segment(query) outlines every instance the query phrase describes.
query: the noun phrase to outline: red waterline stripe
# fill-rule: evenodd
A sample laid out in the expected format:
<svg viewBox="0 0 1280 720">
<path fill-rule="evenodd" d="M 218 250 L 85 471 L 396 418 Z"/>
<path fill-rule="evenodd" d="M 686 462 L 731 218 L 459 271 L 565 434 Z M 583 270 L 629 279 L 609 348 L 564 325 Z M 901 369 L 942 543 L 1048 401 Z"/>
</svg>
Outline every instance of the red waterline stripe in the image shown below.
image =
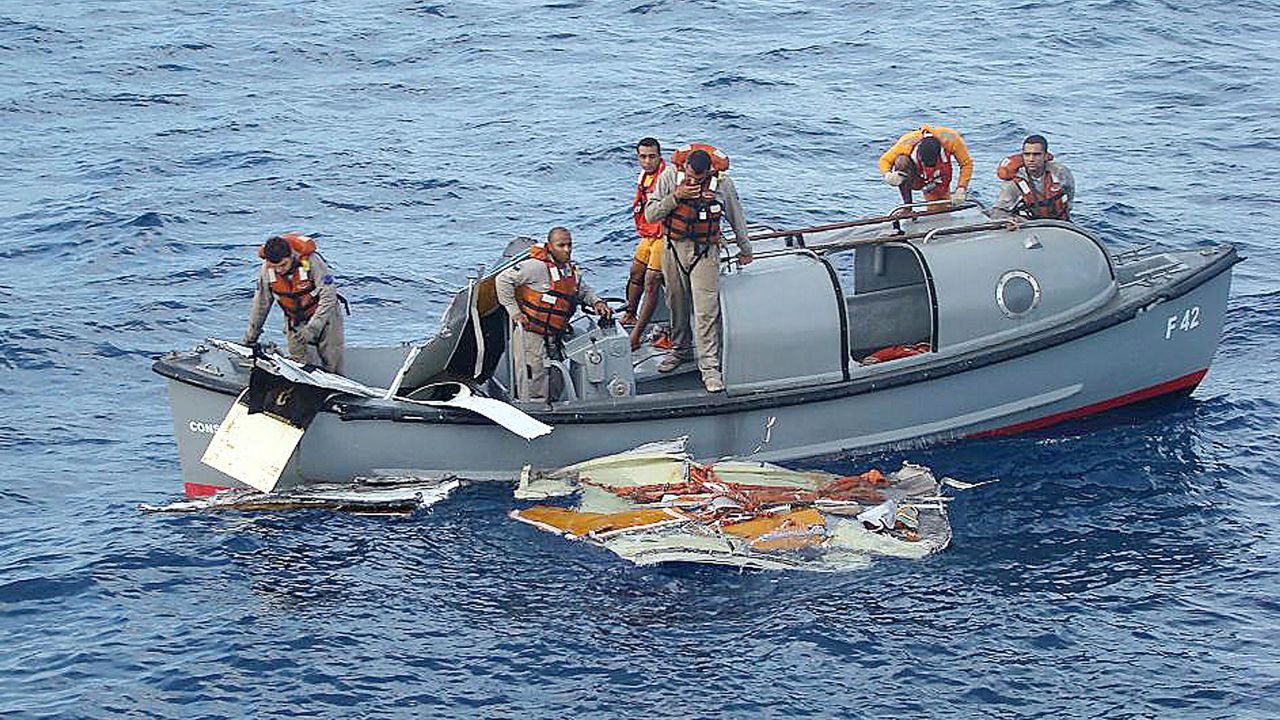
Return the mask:
<svg viewBox="0 0 1280 720">
<path fill-rule="evenodd" d="M 1208 371 L 1207 367 L 1173 380 L 1107 400 L 1079 408 L 993 430 L 980 432 L 968 437 L 978 438 L 1009 435 L 1045 427 L 1064 421 L 1090 415 L 1197 386 Z"/>
<path fill-rule="evenodd" d="M 184 487 L 185 495 L 189 498 L 207 497 L 230 488 L 204 484 L 185 482 Z"/>
</svg>

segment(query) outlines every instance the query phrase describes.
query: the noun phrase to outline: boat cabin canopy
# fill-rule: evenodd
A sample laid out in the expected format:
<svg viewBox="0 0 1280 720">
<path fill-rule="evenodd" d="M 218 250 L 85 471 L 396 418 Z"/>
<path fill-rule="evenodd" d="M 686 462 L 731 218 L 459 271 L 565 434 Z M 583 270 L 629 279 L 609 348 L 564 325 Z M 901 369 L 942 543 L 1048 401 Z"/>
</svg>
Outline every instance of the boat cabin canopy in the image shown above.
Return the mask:
<svg viewBox="0 0 1280 720">
<path fill-rule="evenodd" d="M 791 233 L 773 233 L 773 247 L 759 242 L 755 262 L 743 267 L 726 261 L 721 275 L 722 370 L 730 394 L 844 381 L 865 369 L 868 357 L 884 349 L 913 348 L 912 352 L 952 353 L 998 343 L 1081 316 L 1105 304 L 1117 292 L 1111 260 L 1097 239 L 1072 224 L 1054 221 L 992 222 L 978 212 L 962 210 L 903 220 L 873 224 L 848 224 Z M 501 372 L 500 362 L 505 353 L 509 321 L 497 300 L 493 281 L 498 272 L 522 258 L 531 240 L 509 246 L 502 259 L 455 297 L 436 336 L 412 350 L 392 389 L 402 397 L 413 389 L 444 379 L 483 383 Z M 611 385 L 607 394 L 617 397 L 644 391 L 638 359 L 636 374 Z M 596 357 L 609 339 L 593 331 L 583 340 L 585 357 Z M 591 369 L 569 368 L 582 383 L 593 378 Z M 615 366 L 597 368 L 596 375 Z"/>
</svg>

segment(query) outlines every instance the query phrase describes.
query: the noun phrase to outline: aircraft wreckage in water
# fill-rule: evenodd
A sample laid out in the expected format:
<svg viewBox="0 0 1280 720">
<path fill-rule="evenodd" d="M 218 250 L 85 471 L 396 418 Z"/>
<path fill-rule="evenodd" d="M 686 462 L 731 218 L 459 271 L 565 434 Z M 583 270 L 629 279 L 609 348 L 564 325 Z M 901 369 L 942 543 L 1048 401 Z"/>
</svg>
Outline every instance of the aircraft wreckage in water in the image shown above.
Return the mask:
<svg viewBox="0 0 1280 720">
<path fill-rule="evenodd" d="M 1094 235 L 1074 224 L 1049 220 L 993 223 L 973 203 L 908 219 L 878 218 L 756 236 L 756 262 L 741 268 L 725 258 L 721 278 L 724 393 L 706 394 L 692 362 L 661 376 L 655 371 L 663 351 L 647 346 L 632 354 L 626 333 L 581 319 L 558 367 L 563 387 L 550 406 L 509 402 L 508 318 L 494 296 L 494 275 L 525 255 L 513 249 L 455 297 L 436 336 L 423 343 L 347 348 L 345 379 L 294 365 L 278 356 L 256 358 L 226 342 L 161 357 L 152 368 L 167 379 L 183 476 L 189 496 L 249 485 L 287 488 L 374 475 L 513 479 L 524 465 L 559 467 L 625 450 L 649 439 L 687 435 L 699 457 L 739 457 L 775 461 L 972 436 L 1013 433 L 1163 395 L 1191 392 L 1204 377 L 1220 339 L 1236 252 L 1230 244 L 1179 251 L 1135 250 L 1112 256 Z M 280 382 L 311 388 L 312 406 L 291 433 L 262 427 L 243 399 L 254 366 L 259 397 Z"/>
<path fill-rule="evenodd" d="M 983 485 L 935 477 L 928 468 L 908 463 L 887 475 L 875 469 L 852 475 L 789 469 L 767 463 L 729 459 L 702 463 L 687 454 L 687 438 L 677 438 L 551 470 L 524 468 L 514 494 L 517 501 L 540 501 L 508 512 L 509 517 L 543 531 L 601 548 L 639 566 L 687 562 L 765 570 L 846 571 L 864 568 L 875 555 L 919 559 L 947 548 L 952 536 L 946 506 L 952 499 L 945 488 L 965 490 Z M 368 514 L 409 513 L 437 504 L 466 483 L 453 478 L 361 478 L 337 485 L 307 484 L 274 492 L 234 489 L 160 506 L 141 505 L 146 512 L 270 511 L 320 509 Z M 574 507 L 565 507 L 565 498 L 572 498 Z"/>
</svg>

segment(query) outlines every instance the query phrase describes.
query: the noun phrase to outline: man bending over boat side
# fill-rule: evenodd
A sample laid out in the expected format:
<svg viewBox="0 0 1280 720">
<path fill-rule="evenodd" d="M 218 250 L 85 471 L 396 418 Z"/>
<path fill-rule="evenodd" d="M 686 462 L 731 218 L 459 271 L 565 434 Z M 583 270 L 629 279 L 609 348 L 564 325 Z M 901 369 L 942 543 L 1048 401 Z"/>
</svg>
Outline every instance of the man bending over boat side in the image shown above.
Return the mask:
<svg viewBox="0 0 1280 720">
<path fill-rule="evenodd" d="M 288 356 L 295 361 L 319 366 L 330 373 L 343 373 L 344 330 L 342 313 L 339 308 L 340 299 L 333 275 L 318 253 L 314 239 L 294 233 L 286 233 L 269 238 L 257 253 L 264 260 L 259 270 L 248 326 L 241 343 L 248 345 L 256 343 L 273 303 L 278 304 L 284 313 Z"/>
<path fill-rule="evenodd" d="M 581 278 L 581 272 L 571 260 L 572 238 L 569 229 L 554 226 L 549 232 L 545 244 L 530 247 L 529 257 L 499 273 L 495 279 L 497 298 L 513 322 L 510 352 L 514 361 L 514 382 L 517 399 L 529 402 L 548 402 L 549 386 L 546 362 L 549 353 L 558 355 L 560 342 L 579 303 L 587 303 L 604 319 L 611 318 L 612 311 Z"/>
<path fill-rule="evenodd" d="M 1038 133 L 1024 139 L 1021 152 L 1006 157 L 996 169 L 997 177 L 1003 181 L 998 197 L 991 210 L 991 216 L 997 218 L 1017 216 L 1032 219 L 1045 218 L 1069 221 L 1075 190 L 1073 174 L 1049 152 L 1047 139 Z"/>
<path fill-rule="evenodd" d="M 913 203 L 913 190 L 921 190 L 926 201 L 949 201 L 953 204 L 960 204 L 967 199 L 968 187 L 973 171 L 973 163 L 966 144 L 958 132 L 948 127 L 923 124 L 921 128 L 902 135 L 893 146 L 879 158 L 878 167 L 886 183 L 898 187 L 903 204 Z M 959 166 L 959 175 L 954 193 L 950 189 L 953 173 L 953 159 Z"/>
</svg>

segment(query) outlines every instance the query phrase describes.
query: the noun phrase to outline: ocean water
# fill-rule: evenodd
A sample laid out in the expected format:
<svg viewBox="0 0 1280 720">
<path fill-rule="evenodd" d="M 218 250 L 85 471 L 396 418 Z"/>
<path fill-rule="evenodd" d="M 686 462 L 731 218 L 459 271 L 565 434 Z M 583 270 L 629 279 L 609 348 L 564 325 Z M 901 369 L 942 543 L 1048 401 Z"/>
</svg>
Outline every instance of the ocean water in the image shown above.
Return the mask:
<svg viewBox="0 0 1280 720">
<path fill-rule="evenodd" d="M 546 2 L 248 2 L 229 6 L 137 0 L 25 3 L 0 1 L 0 715 L 14 718 L 419 717 L 826 717 L 1267 718 L 1280 716 L 1278 404 L 1280 256 L 1275 239 L 1280 4 L 1270 1 L 1203 3 L 1128 0 L 917 5 L 869 2 L 571 0 Z M 976 156 L 975 191 L 994 199 L 993 165 L 1029 132 L 1042 132 L 1078 180 L 1076 218 L 1118 251 L 1148 244 L 1187 247 L 1236 242 L 1242 253 L 1218 361 L 1193 396 L 1020 436 L 827 462 L 837 472 L 913 459 L 952 477 L 1002 480 L 954 501 L 952 548 L 923 561 L 880 560 L 862 572 L 828 575 L 637 567 L 507 520 L 508 489 L 478 485 L 409 518 L 354 517 L 323 512 L 154 516 L 136 506 L 175 499 L 181 487 L 163 381 L 148 366 L 161 352 L 243 332 L 258 244 L 274 231 L 316 232 L 353 305 L 349 343 L 419 338 L 432 332 L 448 296 L 512 237 L 564 223 L 575 231 L 577 256 L 598 288 L 620 293 L 632 246 L 628 217 L 635 139 L 710 140 L 728 151 L 750 220 L 787 227 L 881 213 L 897 196 L 875 173 L 877 154 L 921 120 L 959 128 Z"/>
</svg>

